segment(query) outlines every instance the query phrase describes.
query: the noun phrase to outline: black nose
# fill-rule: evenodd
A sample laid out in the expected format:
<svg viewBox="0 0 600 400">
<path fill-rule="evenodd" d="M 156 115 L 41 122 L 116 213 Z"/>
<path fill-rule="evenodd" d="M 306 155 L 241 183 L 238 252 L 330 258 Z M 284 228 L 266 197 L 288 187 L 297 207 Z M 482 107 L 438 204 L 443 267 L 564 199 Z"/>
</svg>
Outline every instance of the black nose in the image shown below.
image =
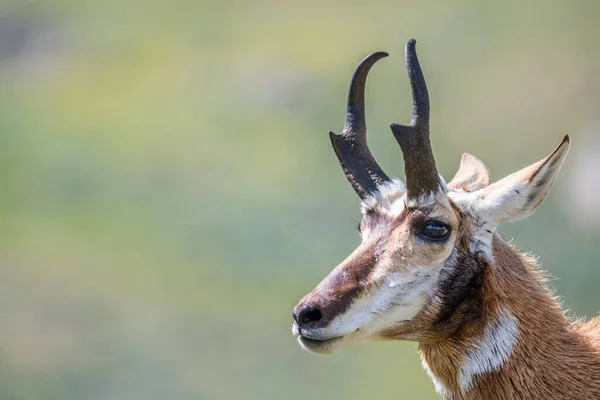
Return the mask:
<svg viewBox="0 0 600 400">
<path fill-rule="evenodd" d="M 296 310 L 294 309 L 292 314 L 294 319 L 298 324 L 300 326 L 307 325 L 307 324 L 320 321 L 322 317 L 322 313 L 318 308 L 310 306 L 305 306 L 300 309 L 300 311 L 296 313 Z"/>
</svg>

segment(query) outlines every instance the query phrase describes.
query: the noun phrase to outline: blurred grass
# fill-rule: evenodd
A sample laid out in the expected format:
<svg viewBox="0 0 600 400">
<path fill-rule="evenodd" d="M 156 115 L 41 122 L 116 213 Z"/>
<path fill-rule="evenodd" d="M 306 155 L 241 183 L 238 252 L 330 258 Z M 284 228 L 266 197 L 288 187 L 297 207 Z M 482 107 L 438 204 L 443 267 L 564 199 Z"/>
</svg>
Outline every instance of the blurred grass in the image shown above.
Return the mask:
<svg viewBox="0 0 600 400">
<path fill-rule="evenodd" d="M 393 56 L 376 66 L 369 82 L 367 105 L 371 146 L 387 172 L 401 175 L 401 157 L 386 124 L 408 120 L 411 99 L 402 59 L 403 41 L 415 36 L 432 95 L 433 142 L 441 172 L 450 179 L 463 151 L 472 152 L 487 162 L 496 178 L 545 156 L 566 132 L 573 135 L 572 161 L 598 132 L 600 54 L 597 49 L 599 2 L 506 2 L 495 4 L 463 0 L 444 2 L 255 2 L 129 1 L 79 2 L 54 0 L 49 2 L 11 1 L 0 3 L 0 176 L 4 186 L 0 193 L 0 399 L 214 399 L 437 398 L 411 343 L 372 343 L 326 358 L 303 353 L 289 334 L 292 306 L 356 245 L 357 200 L 338 168 L 325 132 L 342 128 L 347 80 L 356 62 L 369 51 L 386 50 Z M 598 171 L 575 170 L 569 160 L 550 198 L 532 218 L 502 228 L 520 247 L 540 254 L 543 265 L 559 279 L 552 282 L 574 312 L 593 316 L 598 308 L 598 226 L 578 224 L 576 195 L 571 194 L 573 178 L 587 173 L 586 184 L 598 184 Z"/>
</svg>

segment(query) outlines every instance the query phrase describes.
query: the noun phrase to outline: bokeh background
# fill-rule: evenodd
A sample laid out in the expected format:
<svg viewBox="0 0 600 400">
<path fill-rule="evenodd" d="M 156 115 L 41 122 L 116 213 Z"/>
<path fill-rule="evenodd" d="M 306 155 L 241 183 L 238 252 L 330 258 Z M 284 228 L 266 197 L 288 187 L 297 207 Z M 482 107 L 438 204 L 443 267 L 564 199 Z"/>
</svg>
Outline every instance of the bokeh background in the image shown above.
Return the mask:
<svg viewBox="0 0 600 400">
<path fill-rule="evenodd" d="M 572 151 L 554 189 L 542 207 L 530 219 L 501 227 L 521 249 L 534 252 L 555 278 L 551 283 L 572 313 L 593 316 L 600 308 L 600 156 L 600 2 L 555 0 L 486 2 L 472 0 L 434 1 L 219 1 L 160 0 L 0 1 L 0 400 L 317 399 L 437 399 L 412 343 L 371 343 L 327 357 L 303 353 L 291 335 L 291 310 L 294 304 L 357 245 L 358 198 L 343 177 L 326 132 L 342 129 L 347 82 L 355 65 L 366 53 L 384 49 L 392 54 L 373 68 L 368 84 L 367 107 L 371 148 L 384 168 L 392 175 L 403 176 L 401 154 L 386 124 L 409 121 L 411 98 L 403 60 L 404 41 L 415 36 L 432 99 L 432 140 L 440 171 L 448 180 L 455 172 L 462 152 L 471 152 L 486 161 L 496 179 L 547 155 L 567 132 L 573 136 Z"/>
</svg>

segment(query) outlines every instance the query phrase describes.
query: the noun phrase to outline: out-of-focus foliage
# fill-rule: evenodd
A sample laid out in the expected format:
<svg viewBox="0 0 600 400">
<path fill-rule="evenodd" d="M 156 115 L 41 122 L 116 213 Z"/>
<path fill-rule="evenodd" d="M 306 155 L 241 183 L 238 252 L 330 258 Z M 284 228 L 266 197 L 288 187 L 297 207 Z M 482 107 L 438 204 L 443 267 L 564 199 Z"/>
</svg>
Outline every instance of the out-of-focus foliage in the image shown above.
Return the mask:
<svg viewBox="0 0 600 400">
<path fill-rule="evenodd" d="M 347 81 L 356 63 L 368 52 L 387 49 L 392 55 L 375 67 L 369 81 L 367 109 L 372 149 L 387 172 L 402 176 L 401 155 L 386 123 L 408 121 L 411 101 L 403 60 L 403 42 L 415 36 L 432 97 L 432 140 L 441 173 L 451 179 L 463 151 L 472 152 L 487 162 L 496 178 L 545 156 L 567 132 L 573 136 L 573 149 L 550 198 L 532 218 L 502 228 L 522 249 L 539 254 L 544 267 L 558 279 L 551 282 L 572 311 L 593 316 L 600 307 L 600 243 L 597 236 L 600 231 L 600 47 L 600 2 L 594 1 L 306 1 L 39 1 L 16 0 L 0 3 L 0 399 L 92 400 L 227 399 L 437 399 L 417 357 L 415 343 L 372 343 L 323 358 L 302 352 L 290 334 L 292 306 L 357 245 L 358 200 L 343 177 L 329 143 L 326 131 L 342 129 Z"/>
</svg>

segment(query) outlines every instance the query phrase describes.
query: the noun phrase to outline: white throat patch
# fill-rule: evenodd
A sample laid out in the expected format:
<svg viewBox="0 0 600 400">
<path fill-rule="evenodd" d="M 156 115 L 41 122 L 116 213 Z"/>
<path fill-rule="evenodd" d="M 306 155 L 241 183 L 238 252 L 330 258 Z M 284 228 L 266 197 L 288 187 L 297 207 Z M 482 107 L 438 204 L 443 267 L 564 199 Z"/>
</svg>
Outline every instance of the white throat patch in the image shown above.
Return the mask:
<svg viewBox="0 0 600 400">
<path fill-rule="evenodd" d="M 485 327 L 483 337 L 479 343 L 467 352 L 458 377 L 458 384 L 461 391 L 465 393 L 472 387 L 474 378 L 485 374 L 489 372 L 499 370 L 512 354 L 514 346 L 517 341 L 519 333 L 519 326 L 516 318 L 511 312 L 501 312 L 498 316 L 497 320 L 489 324 Z"/>
</svg>

